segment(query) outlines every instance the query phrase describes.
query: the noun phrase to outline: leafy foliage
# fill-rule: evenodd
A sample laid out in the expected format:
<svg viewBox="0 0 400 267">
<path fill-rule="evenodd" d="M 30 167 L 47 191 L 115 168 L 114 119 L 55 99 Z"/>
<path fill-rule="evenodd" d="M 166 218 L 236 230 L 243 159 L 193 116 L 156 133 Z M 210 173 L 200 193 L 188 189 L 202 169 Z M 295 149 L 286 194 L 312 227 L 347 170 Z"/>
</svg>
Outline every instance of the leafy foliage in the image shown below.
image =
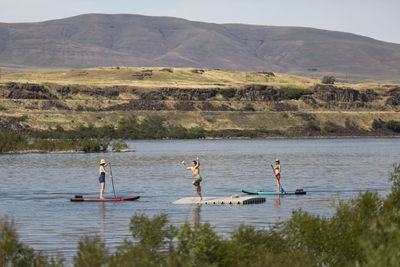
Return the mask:
<svg viewBox="0 0 400 267">
<path fill-rule="evenodd" d="M 322 126 L 321 124 L 321 129 L 325 132 L 329 133 L 333 133 L 337 131 L 336 127 L 328 124 L 323 124 Z"/>
<path fill-rule="evenodd" d="M 227 89 L 221 89 L 220 88 L 219 93 L 222 95 L 224 99 L 229 100 L 229 99 L 234 97 L 236 93 L 237 90 L 234 88 L 229 88 Z"/>
<path fill-rule="evenodd" d="M 316 122 L 312 121 L 308 121 L 307 126 L 306 125 L 307 129 L 314 131 L 320 131 L 321 129 Z"/>
<path fill-rule="evenodd" d="M 255 110 L 254 106 L 250 103 L 246 103 L 245 107 L 244 108 L 245 111 L 255 111 Z"/>
<path fill-rule="evenodd" d="M 90 237 L 83 237 L 80 241 L 78 245 L 78 250 L 74 258 L 74 265 L 77 266 L 89 267 L 94 266 L 103 266 L 106 261 L 107 263 L 108 257 L 108 251 L 101 239 L 97 237 L 92 238 Z"/>
<path fill-rule="evenodd" d="M 14 222 L 9 220 L 7 216 L 0 218 L 0 266 L 63 266 L 63 259 L 59 257 L 52 259 L 50 259 L 19 241 L 19 237 L 16 231 Z"/>
<path fill-rule="evenodd" d="M 27 138 L 25 136 L 15 133 L 0 132 L 0 153 L 8 152 L 22 149 L 28 146 Z"/>
<path fill-rule="evenodd" d="M 285 93 L 285 95 L 289 97 L 289 99 L 296 99 L 296 100 L 300 99 L 301 96 L 306 95 L 311 95 L 312 93 L 312 91 L 307 89 L 298 88 L 290 87 L 283 87 L 279 88 Z"/>
<path fill-rule="evenodd" d="M 128 149 L 128 145 L 124 142 L 121 140 L 116 140 L 114 141 L 113 141 L 111 145 L 112 147 L 112 151 L 117 152 L 118 152 Z"/>
<path fill-rule="evenodd" d="M 400 121 L 390 120 L 389 121 L 385 123 L 386 128 L 387 128 L 397 133 L 400 133 Z"/>
<path fill-rule="evenodd" d="M 325 84 L 334 84 L 336 80 L 335 76 L 324 76 L 321 80 L 322 83 Z"/>
<path fill-rule="evenodd" d="M 16 151 L 21 151 L 34 150 L 50 152 L 55 151 L 72 151 L 95 152 L 106 151 L 110 142 L 108 138 L 99 139 L 101 138 L 94 139 L 90 138 L 78 138 L 68 139 L 64 137 L 60 139 L 36 139 L 29 143 L 28 142 L 26 137 L 20 134 L 10 132 L 8 133 L 0 133 L 0 153 L 4 153 Z M 59 132 L 56 130 L 56 134 Z"/>
<path fill-rule="evenodd" d="M 374 119 L 371 126 L 375 130 L 382 128 L 385 128 L 397 133 L 400 133 L 400 121 L 392 120 L 386 121 L 386 122 L 380 119 Z"/>
<path fill-rule="evenodd" d="M 375 119 L 374 119 L 372 123 L 372 128 L 375 130 L 383 127 L 384 125 L 384 120 L 383 122 L 380 118 L 379 120 Z"/>
</svg>

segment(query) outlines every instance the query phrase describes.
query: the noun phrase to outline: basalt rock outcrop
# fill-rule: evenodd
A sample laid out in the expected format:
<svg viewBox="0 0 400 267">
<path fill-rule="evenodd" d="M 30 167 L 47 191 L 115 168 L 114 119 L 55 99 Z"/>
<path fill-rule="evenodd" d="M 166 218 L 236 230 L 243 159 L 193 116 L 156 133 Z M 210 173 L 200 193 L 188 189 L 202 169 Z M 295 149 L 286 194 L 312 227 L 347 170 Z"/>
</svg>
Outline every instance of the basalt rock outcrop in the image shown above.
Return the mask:
<svg viewBox="0 0 400 267">
<path fill-rule="evenodd" d="M 373 90 L 369 89 L 364 92 L 357 90 L 349 88 L 342 88 L 331 85 L 316 85 L 313 94 L 313 98 L 314 98 L 326 103 L 321 106 L 329 108 L 333 107 L 337 107 L 345 109 L 354 108 L 366 107 L 368 102 L 372 102 L 378 98 L 378 94 Z"/>
<path fill-rule="evenodd" d="M 335 108 L 344 109 L 377 107 L 375 100 L 384 99 L 387 106 L 400 106 L 400 87 L 395 87 L 379 95 L 373 89 L 361 90 L 331 85 L 316 85 L 313 91 L 306 95 L 302 96 L 296 104 L 295 99 L 288 97 L 283 90 L 271 86 L 254 84 L 242 86 L 237 89 L 205 88 L 176 88 L 170 87 L 149 89 L 130 86 L 115 86 L 93 87 L 78 85 L 62 85 L 51 87 L 29 83 L 8 83 L 0 85 L 0 97 L 17 101 L 24 99 L 37 100 L 25 103 L 26 109 L 39 109 L 48 110 L 53 109 L 96 112 L 94 111 L 114 111 L 147 110 L 151 111 L 166 110 L 191 111 L 234 111 L 239 109 L 236 101 L 253 102 L 268 102 L 261 110 L 282 111 L 295 111 L 305 105 L 314 109 L 319 108 Z M 100 105 L 92 104 L 88 105 L 84 104 L 75 105 L 73 101 L 88 100 L 101 101 Z M 380 110 L 387 109 L 382 104 Z M 49 100 L 45 104 L 43 100 Z M 227 98 L 226 92 L 230 93 Z M 106 102 L 102 101 L 113 100 Z"/>
<path fill-rule="evenodd" d="M 156 111 L 165 110 L 171 110 L 171 108 L 170 108 L 162 102 L 158 101 L 140 100 L 130 100 L 129 102 L 108 107 L 103 110 L 108 111 L 121 111 L 142 110 L 152 110 Z"/>
<path fill-rule="evenodd" d="M 284 100 L 289 98 L 280 90 L 270 86 L 260 85 L 250 85 L 242 88 L 236 92 L 236 96 L 241 100 L 252 101 L 279 101 Z"/>
<path fill-rule="evenodd" d="M 336 87 L 332 85 L 315 85 L 313 96 L 318 99 L 322 100 L 326 102 L 333 102 L 331 101 L 351 103 L 358 101 L 363 102 L 369 102 L 375 100 L 378 96 L 376 92 L 370 89 L 365 91 L 366 92 L 361 92 L 357 90 L 349 88 L 342 88 Z"/>
<path fill-rule="evenodd" d="M 390 89 L 388 92 L 388 97 L 386 101 L 386 104 L 389 105 L 396 106 L 400 105 L 400 87 L 395 87 L 397 88 Z"/>
<path fill-rule="evenodd" d="M 25 116 L 19 116 L 21 117 L 13 116 L 7 117 L 2 116 L 4 117 L 0 117 L 0 132 L 9 132 L 26 133 L 30 132 L 31 128 L 30 127 L 26 125 L 22 125 L 21 123 L 25 121 L 27 117 Z"/>
<path fill-rule="evenodd" d="M 194 100 L 209 99 L 216 96 L 218 92 L 218 89 L 203 89 L 181 88 L 161 88 L 155 91 L 139 93 L 141 99 L 164 100 L 170 99 L 171 100 Z"/>
<path fill-rule="evenodd" d="M 6 83 L 8 84 L 0 85 L 1 96 L 2 94 L 3 98 L 13 99 L 57 99 L 57 97 L 51 94 L 50 91 L 43 86 L 41 85 L 26 83 Z"/>
<path fill-rule="evenodd" d="M 66 99 L 71 98 L 71 95 L 75 95 L 80 94 L 87 95 L 91 97 L 97 97 L 99 96 L 114 99 L 118 97 L 120 93 L 125 91 L 125 87 L 116 86 L 114 87 L 94 88 L 90 88 L 83 86 L 63 86 L 56 89 L 57 93 L 60 94 L 62 99 Z"/>
</svg>

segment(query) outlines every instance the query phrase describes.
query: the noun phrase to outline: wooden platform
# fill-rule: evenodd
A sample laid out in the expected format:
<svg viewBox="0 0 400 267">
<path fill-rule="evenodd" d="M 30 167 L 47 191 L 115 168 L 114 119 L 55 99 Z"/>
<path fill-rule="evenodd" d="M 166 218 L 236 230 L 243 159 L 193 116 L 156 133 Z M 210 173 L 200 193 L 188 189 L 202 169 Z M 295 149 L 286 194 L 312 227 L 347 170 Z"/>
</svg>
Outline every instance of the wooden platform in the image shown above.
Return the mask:
<svg viewBox="0 0 400 267">
<path fill-rule="evenodd" d="M 216 204 L 214 205 L 228 204 L 226 205 L 235 204 L 241 205 L 248 204 L 256 204 L 265 202 L 265 198 L 264 197 L 254 196 L 243 196 L 245 197 L 234 198 L 228 197 L 224 198 L 218 197 L 203 197 L 203 201 L 199 201 L 199 197 L 188 197 L 180 199 L 177 200 L 172 203 L 174 204 Z"/>
</svg>

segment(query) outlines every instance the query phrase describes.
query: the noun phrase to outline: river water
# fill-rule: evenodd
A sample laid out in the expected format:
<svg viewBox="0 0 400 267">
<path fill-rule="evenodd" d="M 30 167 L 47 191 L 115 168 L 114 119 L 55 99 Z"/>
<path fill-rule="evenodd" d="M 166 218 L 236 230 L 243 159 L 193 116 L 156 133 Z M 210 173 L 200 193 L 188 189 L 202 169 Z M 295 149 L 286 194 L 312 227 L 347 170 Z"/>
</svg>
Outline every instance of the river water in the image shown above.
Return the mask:
<svg viewBox="0 0 400 267">
<path fill-rule="evenodd" d="M 271 224 L 290 218 L 292 211 L 300 208 L 306 211 L 323 216 L 331 216 L 338 201 L 356 197 L 360 192 L 375 191 L 384 196 L 389 193 L 391 184 L 388 180 L 394 164 L 400 162 L 400 139 L 324 139 L 320 140 L 184 140 L 162 141 L 132 141 L 127 144 L 136 152 L 95 154 L 38 154 L 0 155 L 0 217 L 6 215 L 15 220 L 20 239 L 34 248 L 51 255 L 62 253 L 70 263 L 82 236 L 98 236 L 111 248 L 115 248 L 126 239 L 130 240 L 129 221 L 134 214 L 146 214 L 150 216 L 162 213 L 168 214 L 170 222 L 176 226 L 188 221 L 193 224 L 209 222 L 220 234 L 227 234 L 241 224 L 253 225 L 259 228 L 268 228 Z M 266 203 L 251 205 L 176 205 L 171 203 L 179 198 L 195 196 L 191 172 L 183 169 L 180 163 L 184 159 L 189 165 L 196 155 L 200 156 L 203 196 L 228 197 L 233 194 L 244 195 L 240 189 L 252 189 L 277 190 L 270 165 L 278 157 L 282 162 L 282 185 L 287 191 L 302 188 L 307 191 L 307 195 L 277 197 L 266 196 Z M 105 203 L 73 203 L 68 200 L 75 194 L 97 198 L 99 189 L 98 178 L 98 163 L 101 158 L 111 161 L 115 187 L 118 197 L 140 195 L 141 199 L 131 202 Z M 112 197 L 112 186 L 107 176 L 106 185 L 106 196 Z"/>
</svg>

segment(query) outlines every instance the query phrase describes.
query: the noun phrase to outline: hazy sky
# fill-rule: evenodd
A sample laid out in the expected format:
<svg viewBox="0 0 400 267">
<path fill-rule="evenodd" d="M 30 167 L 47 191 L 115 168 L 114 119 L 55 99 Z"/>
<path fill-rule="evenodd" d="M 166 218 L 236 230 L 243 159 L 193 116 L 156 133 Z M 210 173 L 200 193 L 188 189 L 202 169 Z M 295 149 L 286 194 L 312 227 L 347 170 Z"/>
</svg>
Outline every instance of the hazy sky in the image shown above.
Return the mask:
<svg viewBox="0 0 400 267">
<path fill-rule="evenodd" d="M 355 33 L 384 41 L 400 43 L 400 0 L 0 0 L 0 22 L 35 22 L 68 17 L 86 13 L 99 13 L 114 14 L 121 13 L 178 17 L 197 21 L 221 23 L 238 23 L 264 25 L 291 26 L 302 26 Z"/>
</svg>

